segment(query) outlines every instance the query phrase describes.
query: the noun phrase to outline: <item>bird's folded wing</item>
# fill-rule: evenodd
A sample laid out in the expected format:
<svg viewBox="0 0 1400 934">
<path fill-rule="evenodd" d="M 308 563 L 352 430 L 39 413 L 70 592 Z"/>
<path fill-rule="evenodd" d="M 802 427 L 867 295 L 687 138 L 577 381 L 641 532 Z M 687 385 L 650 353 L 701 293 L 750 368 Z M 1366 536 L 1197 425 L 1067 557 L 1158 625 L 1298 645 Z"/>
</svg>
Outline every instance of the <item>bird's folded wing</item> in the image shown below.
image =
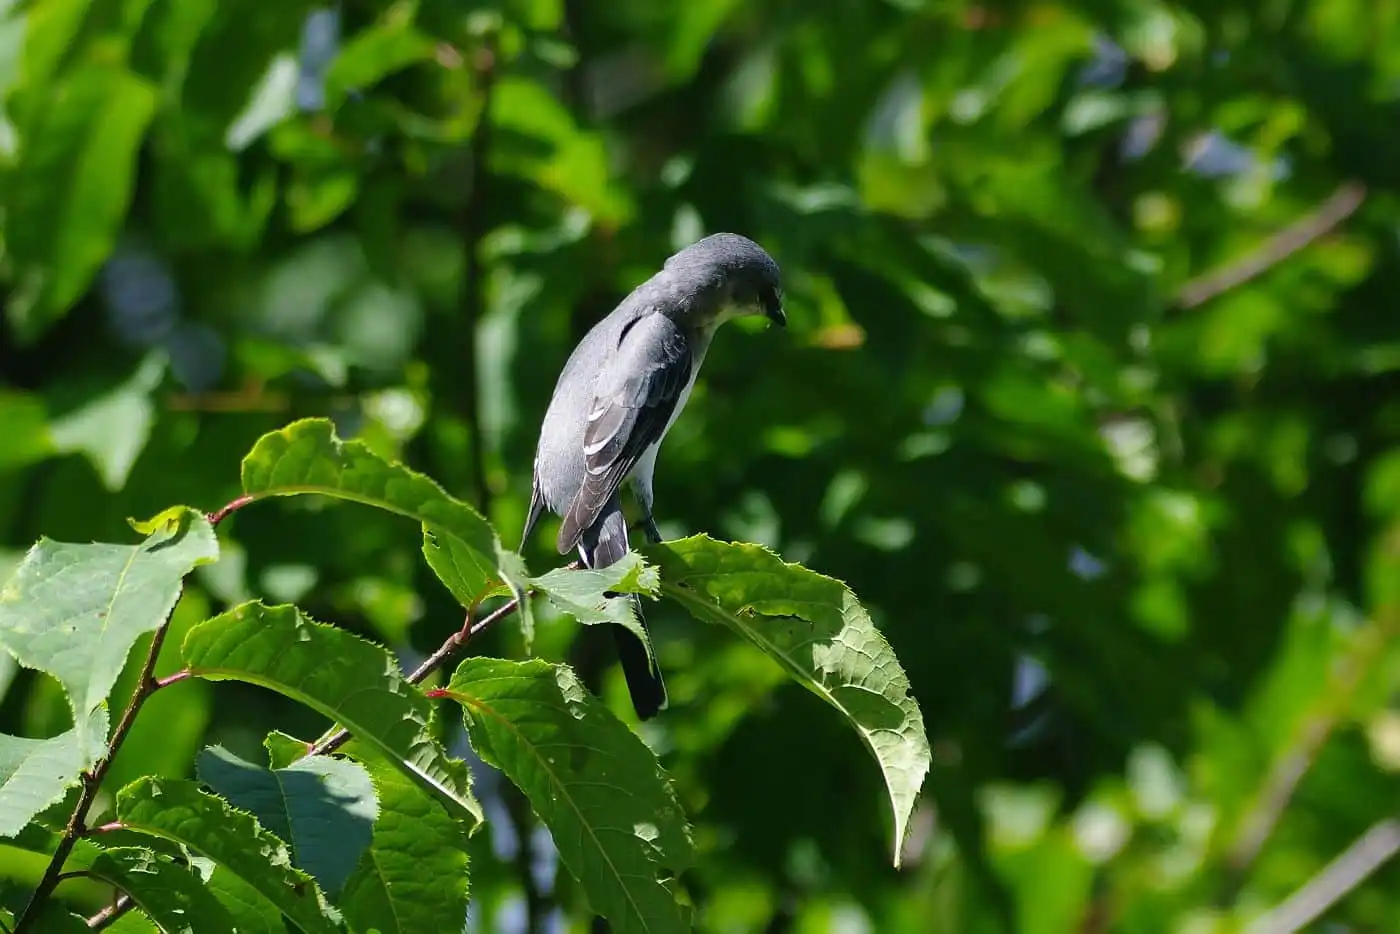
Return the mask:
<svg viewBox="0 0 1400 934">
<path fill-rule="evenodd" d="M 691 350 L 685 333 L 665 315 L 654 313 L 641 316 L 621 333 L 616 353 L 599 374 L 584 436 L 585 479 L 564 515 L 557 544 L 560 554 L 570 552 L 646 451 L 662 437 L 691 372 Z"/>
</svg>

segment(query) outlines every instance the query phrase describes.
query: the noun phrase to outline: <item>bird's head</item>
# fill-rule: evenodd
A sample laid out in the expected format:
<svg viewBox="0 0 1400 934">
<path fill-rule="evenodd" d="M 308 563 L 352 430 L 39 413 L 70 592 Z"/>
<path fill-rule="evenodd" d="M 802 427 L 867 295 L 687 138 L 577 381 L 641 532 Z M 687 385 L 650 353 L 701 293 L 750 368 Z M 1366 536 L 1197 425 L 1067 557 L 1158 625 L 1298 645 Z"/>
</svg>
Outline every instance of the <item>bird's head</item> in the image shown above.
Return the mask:
<svg viewBox="0 0 1400 934">
<path fill-rule="evenodd" d="M 786 326 L 780 270 L 773 258 L 759 245 L 746 237 L 731 233 L 717 233 L 704 238 L 673 255 L 665 264 L 665 271 L 676 281 L 684 283 L 698 301 L 691 303 L 692 314 L 703 316 L 705 323 L 717 324 L 732 317 L 762 315 L 782 327 Z"/>
</svg>

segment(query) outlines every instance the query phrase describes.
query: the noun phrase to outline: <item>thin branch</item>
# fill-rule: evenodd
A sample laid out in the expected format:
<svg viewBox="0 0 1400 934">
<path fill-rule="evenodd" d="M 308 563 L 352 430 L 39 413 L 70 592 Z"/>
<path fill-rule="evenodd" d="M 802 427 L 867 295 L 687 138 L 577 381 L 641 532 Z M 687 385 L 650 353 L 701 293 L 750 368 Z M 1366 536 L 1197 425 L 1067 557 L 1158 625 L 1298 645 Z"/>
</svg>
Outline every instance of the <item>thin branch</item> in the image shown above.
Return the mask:
<svg viewBox="0 0 1400 934">
<path fill-rule="evenodd" d="M 232 513 L 253 502 L 256 498 L 251 495 L 241 495 L 218 510 L 206 516 L 211 525 L 216 526 Z"/>
<path fill-rule="evenodd" d="M 14 934 L 21 934 L 34 928 L 41 910 L 59 882 L 63 867 L 77 840 L 87 832 L 85 821 L 99 791 L 101 784 L 127 736 L 144 702 L 156 688 L 153 672 L 170 623 L 169 612 L 154 633 L 147 655 L 137 679 L 136 687 L 112 735 L 106 755 L 82 776 L 82 791 L 42 878 L 17 922 Z"/>
<path fill-rule="evenodd" d="M 1241 822 L 1240 829 L 1226 855 L 1226 864 L 1231 869 L 1226 899 L 1232 900 L 1250 867 L 1257 858 L 1289 804 L 1299 784 L 1350 705 L 1363 677 L 1390 639 L 1395 623 L 1386 617 L 1377 621 L 1364 633 L 1351 651 L 1339 661 L 1330 676 L 1330 682 L 1317 707 L 1304 722 L 1298 736 L 1275 762 L 1254 805 Z"/>
<path fill-rule="evenodd" d="M 1278 907 L 1249 926 L 1246 934 L 1292 934 L 1309 925 L 1359 885 L 1400 850 L 1400 820 L 1388 818 L 1375 823 L 1343 852 Z"/>
<path fill-rule="evenodd" d="M 436 650 L 406 678 L 410 684 L 419 684 L 441 667 L 472 638 L 478 635 L 519 609 L 519 599 L 513 598 L 475 623 L 470 612 L 466 617 L 463 626 L 448 637 L 440 647 Z M 308 755 L 322 755 L 334 752 L 351 738 L 349 730 L 341 729 L 311 747 Z M 577 567 L 575 562 L 570 568 Z"/>
<path fill-rule="evenodd" d="M 1334 229 L 1359 209 L 1366 197 L 1366 188 L 1358 182 L 1345 182 L 1313 212 L 1278 232 L 1257 249 L 1238 260 L 1190 281 L 1178 293 L 1174 304 L 1181 309 L 1194 308 L 1260 275 Z"/>
<path fill-rule="evenodd" d="M 95 930 L 101 930 L 111 925 L 134 906 L 134 900 L 128 895 L 122 894 L 117 900 L 86 920 L 88 928 Z"/>
</svg>

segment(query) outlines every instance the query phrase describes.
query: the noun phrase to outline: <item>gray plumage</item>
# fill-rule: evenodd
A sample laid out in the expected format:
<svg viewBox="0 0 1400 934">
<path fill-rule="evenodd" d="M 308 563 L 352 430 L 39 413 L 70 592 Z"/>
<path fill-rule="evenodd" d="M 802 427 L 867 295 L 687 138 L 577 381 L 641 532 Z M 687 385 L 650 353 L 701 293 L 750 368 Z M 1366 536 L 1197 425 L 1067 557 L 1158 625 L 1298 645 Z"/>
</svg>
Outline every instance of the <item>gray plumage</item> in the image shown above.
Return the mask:
<svg viewBox="0 0 1400 934">
<path fill-rule="evenodd" d="M 779 268 L 759 245 L 737 234 L 719 233 L 705 238 L 669 257 L 662 270 L 634 290 L 620 305 L 586 334 L 565 363 L 543 421 L 534 464 L 532 495 L 522 542 L 528 538 L 545 509 L 563 517 L 556 545 L 561 555 L 577 547 L 584 566 L 601 569 L 621 559 L 628 551 L 628 533 L 620 502 L 622 486 L 630 482 L 641 510 L 644 528 L 650 540 L 661 540 L 653 515 L 653 473 L 658 447 L 685 405 L 716 329 L 725 321 L 741 315 L 763 315 L 785 327 Z M 644 720 L 666 706 L 665 686 L 644 645 L 624 627 L 615 627 L 621 662 L 638 715 Z"/>
</svg>

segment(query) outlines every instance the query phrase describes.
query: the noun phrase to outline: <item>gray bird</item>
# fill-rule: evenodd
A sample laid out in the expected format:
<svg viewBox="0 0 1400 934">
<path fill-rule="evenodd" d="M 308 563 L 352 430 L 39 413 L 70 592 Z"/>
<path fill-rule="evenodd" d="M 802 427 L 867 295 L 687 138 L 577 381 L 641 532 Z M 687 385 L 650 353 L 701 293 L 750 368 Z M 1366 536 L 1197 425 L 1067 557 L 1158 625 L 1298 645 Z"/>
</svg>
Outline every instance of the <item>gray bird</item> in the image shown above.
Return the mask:
<svg viewBox="0 0 1400 934">
<path fill-rule="evenodd" d="M 659 445 L 685 405 L 714 334 L 721 323 L 738 316 L 763 315 L 785 328 L 779 266 L 758 244 L 738 234 L 720 233 L 706 237 L 670 257 L 659 272 L 638 287 L 586 334 L 565 363 L 544 418 L 534 462 L 532 493 L 521 548 L 546 508 L 563 518 L 556 545 L 562 555 L 576 547 L 585 568 L 604 568 L 628 553 L 628 531 L 620 504 L 621 489 L 629 480 L 642 513 L 643 528 L 652 543 L 662 540 L 653 515 L 653 471 Z M 645 721 L 668 705 L 665 684 L 644 643 L 628 628 L 613 626 L 619 657 L 637 715 Z M 640 600 L 634 601 L 637 617 L 645 632 Z"/>
</svg>

